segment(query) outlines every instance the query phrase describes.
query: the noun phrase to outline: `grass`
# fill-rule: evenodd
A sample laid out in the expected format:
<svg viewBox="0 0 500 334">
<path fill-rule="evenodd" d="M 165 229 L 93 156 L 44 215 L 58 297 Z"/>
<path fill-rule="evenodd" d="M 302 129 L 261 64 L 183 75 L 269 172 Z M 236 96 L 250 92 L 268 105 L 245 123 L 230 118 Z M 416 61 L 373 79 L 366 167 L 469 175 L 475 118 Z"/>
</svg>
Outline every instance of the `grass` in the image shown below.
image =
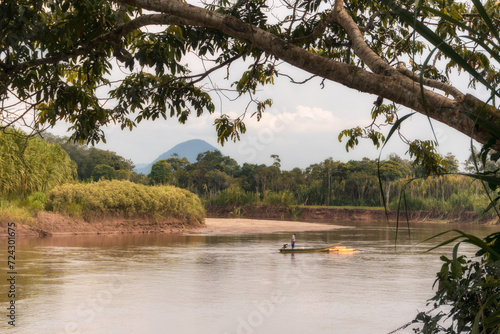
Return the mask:
<svg viewBox="0 0 500 334">
<path fill-rule="evenodd" d="M 32 225 L 39 210 L 34 210 L 25 204 L 23 206 L 22 200 L 18 199 L 8 199 L 2 198 L 0 201 L 0 226 L 7 226 L 8 222 L 24 223 L 22 224 Z"/>
</svg>

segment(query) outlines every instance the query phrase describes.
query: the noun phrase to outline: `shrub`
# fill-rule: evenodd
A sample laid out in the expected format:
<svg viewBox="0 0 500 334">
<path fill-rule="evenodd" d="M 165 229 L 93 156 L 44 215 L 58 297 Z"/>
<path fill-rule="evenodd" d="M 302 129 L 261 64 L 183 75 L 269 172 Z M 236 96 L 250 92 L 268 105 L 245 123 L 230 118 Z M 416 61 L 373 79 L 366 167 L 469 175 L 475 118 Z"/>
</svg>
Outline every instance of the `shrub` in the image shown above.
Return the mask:
<svg viewBox="0 0 500 334">
<path fill-rule="evenodd" d="M 145 218 L 161 221 L 173 218 L 178 219 L 186 223 L 201 222 L 205 216 L 205 211 L 199 198 L 194 194 L 186 190 L 171 186 L 148 186 L 120 180 L 102 181 L 84 184 L 83 183 L 62 185 L 50 191 L 47 208 L 74 217 L 89 220 L 106 217 Z"/>
<path fill-rule="evenodd" d="M 259 202 L 259 194 L 253 192 L 249 192 L 242 190 L 239 186 L 232 185 L 232 186 L 221 191 L 215 196 L 209 199 L 207 203 L 209 205 L 213 205 L 222 207 L 231 206 L 235 207 L 250 206 Z"/>
<path fill-rule="evenodd" d="M 288 207 L 295 204 L 295 199 L 293 193 L 289 191 L 277 192 L 279 193 L 267 191 L 263 201 L 265 205 L 274 206 Z"/>
<path fill-rule="evenodd" d="M 13 222 L 20 223 L 31 224 L 34 220 L 33 216 L 31 212 L 25 208 L 20 206 L 13 202 L 2 199 L 0 201 L 0 226 L 6 226 L 10 222 L 15 221 Z"/>
<path fill-rule="evenodd" d="M 24 206 L 29 210 L 36 213 L 37 212 L 44 210 L 48 200 L 48 197 L 46 193 L 39 192 L 35 192 L 27 197 L 24 202 Z"/>
<path fill-rule="evenodd" d="M 428 304 L 434 307 L 429 311 L 419 313 L 414 322 L 419 323 L 419 328 L 414 329 L 414 332 L 423 334 L 430 333 L 434 334 L 443 333 L 480 333 L 491 334 L 500 332 L 500 327 L 498 302 L 500 298 L 500 233 L 493 233 L 482 239 L 458 230 L 452 230 L 440 234 L 435 237 L 451 232 L 457 235 L 433 248 L 437 248 L 454 242 L 461 239 L 453 248 L 452 257 L 440 256 L 443 263 L 441 269 L 437 274 L 436 285 L 437 289 L 434 297 L 430 299 Z M 458 250 L 461 243 L 466 243 L 478 247 L 478 251 L 473 259 L 469 259 L 464 255 L 458 256 Z"/>
</svg>

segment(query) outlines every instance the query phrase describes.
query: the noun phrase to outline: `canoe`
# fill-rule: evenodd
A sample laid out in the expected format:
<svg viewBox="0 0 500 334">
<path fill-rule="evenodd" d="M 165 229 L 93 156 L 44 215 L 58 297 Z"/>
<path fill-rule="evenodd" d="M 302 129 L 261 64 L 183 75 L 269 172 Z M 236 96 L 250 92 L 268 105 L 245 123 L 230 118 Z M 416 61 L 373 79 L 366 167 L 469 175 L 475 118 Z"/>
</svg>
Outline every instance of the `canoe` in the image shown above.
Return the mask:
<svg viewBox="0 0 500 334">
<path fill-rule="evenodd" d="M 352 248 L 348 248 L 343 246 L 328 246 L 330 247 L 316 248 L 293 248 L 295 249 L 287 248 L 282 248 L 278 250 L 282 253 L 297 253 L 316 252 L 332 252 L 343 253 L 355 252 L 360 251 Z"/>
</svg>

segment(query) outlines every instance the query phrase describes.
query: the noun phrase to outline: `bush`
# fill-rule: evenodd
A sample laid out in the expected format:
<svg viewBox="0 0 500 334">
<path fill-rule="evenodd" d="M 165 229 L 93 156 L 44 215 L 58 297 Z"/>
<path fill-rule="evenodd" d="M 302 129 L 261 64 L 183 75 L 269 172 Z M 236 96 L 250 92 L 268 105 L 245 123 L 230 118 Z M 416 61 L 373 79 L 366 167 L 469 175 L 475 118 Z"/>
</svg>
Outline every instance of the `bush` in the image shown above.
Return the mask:
<svg viewBox="0 0 500 334">
<path fill-rule="evenodd" d="M 500 327 L 498 303 L 500 299 L 500 233 L 493 233 L 482 239 L 458 230 L 446 231 L 459 234 L 444 242 L 435 248 L 463 239 L 455 245 L 451 258 L 440 256 L 443 263 L 441 269 L 437 274 L 436 284 L 437 290 L 434 297 L 429 300 L 429 305 L 433 306 L 433 312 L 420 312 L 414 320 L 421 327 L 414 329 L 414 332 L 424 334 L 430 333 L 434 334 L 443 333 L 478 333 L 491 334 L 500 332 Z M 471 260 L 464 255 L 458 256 L 458 250 L 461 242 L 470 244 L 479 247 L 475 258 Z"/>
<path fill-rule="evenodd" d="M 34 222 L 33 214 L 27 209 L 23 207 L 19 206 L 19 204 L 11 201 L 8 201 L 4 199 L 0 199 L 0 226 L 7 226 L 8 223 L 13 221 L 17 223 L 21 223 L 30 224 Z"/>
<path fill-rule="evenodd" d="M 201 222 L 205 217 L 205 211 L 199 198 L 194 194 L 186 190 L 171 186 L 147 186 L 133 183 L 129 181 L 111 180 L 84 184 L 80 183 L 63 185 L 52 190 L 49 194 L 47 208 L 73 217 L 88 220 L 107 217 L 142 218 L 152 219 L 156 221 L 161 221 L 173 218 L 178 219 L 186 223 Z"/>
<path fill-rule="evenodd" d="M 242 190 L 240 187 L 233 185 L 232 186 L 221 191 L 217 195 L 213 197 L 208 200 L 207 204 L 221 207 L 225 207 L 230 206 L 235 207 L 250 206 L 259 202 L 259 194 Z"/>
<path fill-rule="evenodd" d="M 35 192 L 27 197 L 24 202 L 24 206 L 29 210 L 35 213 L 44 210 L 48 200 L 48 197 L 46 193 L 39 192 Z"/>
<path fill-rule="evenodd" d="M 292 205 L 296 204 L 296 202 L 293 193 L 289 191 L 285 191 L 276 193 L 274 192 L 266 191 L 266 194 L 264 198 L 263 203 L 266 205 L 273 206 L 288 207 Z"/>
</svg>

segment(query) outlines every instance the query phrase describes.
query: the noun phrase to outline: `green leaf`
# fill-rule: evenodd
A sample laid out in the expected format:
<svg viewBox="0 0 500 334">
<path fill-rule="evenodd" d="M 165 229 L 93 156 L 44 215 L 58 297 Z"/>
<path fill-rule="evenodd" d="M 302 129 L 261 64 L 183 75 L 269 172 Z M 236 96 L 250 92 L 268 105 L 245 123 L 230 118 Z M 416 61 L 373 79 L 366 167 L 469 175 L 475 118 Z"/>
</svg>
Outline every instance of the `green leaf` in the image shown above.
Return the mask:
<svg viewBox="0 0 500 334">
<path fill-rule="evenodd" d="M 494 26 L 490 18 L 482 4 L 481 1 L 477 0 L 472 0 L 481 17 L 484 21 L 488 27 L 490 31 L 500 43 L 500 39 L 498 33 L 498 28 Z"/>
<path fill-rule="evenodd" d="M 448 44 L 430 29 L 421 22 L 415 20 L 413 14 L 399 6 L 391 0 L 382 0 L 382 2 L 394 11 L 398 16 L 402 20 L 410 26 L 411 26 L 424 38 L 440 50 L 457 64 L 494 93 L 496 95 L 500 97 L 500 93 L 497 92 L 495 88 L 490 85 L 482 75 L 477 72 L 474 68 Z"/>
</svg>

